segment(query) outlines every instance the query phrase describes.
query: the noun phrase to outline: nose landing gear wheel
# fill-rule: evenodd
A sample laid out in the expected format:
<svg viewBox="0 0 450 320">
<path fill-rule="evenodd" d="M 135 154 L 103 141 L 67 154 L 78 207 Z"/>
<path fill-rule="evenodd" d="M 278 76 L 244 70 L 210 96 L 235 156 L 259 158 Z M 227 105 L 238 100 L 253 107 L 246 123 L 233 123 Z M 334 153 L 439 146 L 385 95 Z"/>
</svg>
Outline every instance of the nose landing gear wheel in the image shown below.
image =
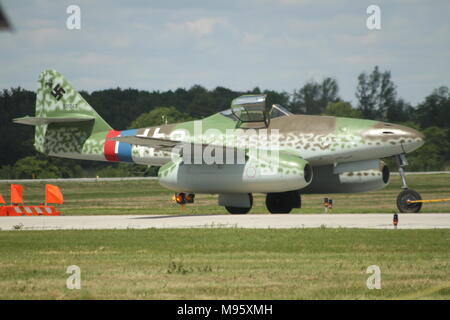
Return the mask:
<svg viewBox="0 0 450 320">
<path fill-rule="evenodd" d="M 407 202 L 408 200 L 413 201 L 418 200 L 422 200 L 420 194 L 416 191 L 412 189 L 406 189 L 400 193 L 397 198 L 397 207 L 401 213 L 415 213 L 419 212 L 422 206 L 422 203 L 409 203 Z"/>
</svg>

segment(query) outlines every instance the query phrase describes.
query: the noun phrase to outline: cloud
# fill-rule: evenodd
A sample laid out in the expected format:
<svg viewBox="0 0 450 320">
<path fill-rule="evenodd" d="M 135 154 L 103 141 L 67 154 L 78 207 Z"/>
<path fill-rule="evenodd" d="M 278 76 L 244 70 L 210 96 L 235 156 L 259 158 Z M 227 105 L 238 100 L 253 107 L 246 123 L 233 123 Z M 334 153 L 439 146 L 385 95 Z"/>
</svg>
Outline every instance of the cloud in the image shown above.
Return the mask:
<svg viewBox="0 0 450 320">
<path fill-rule="evenodd" d="M 200 18 L 195 20 L 178 23 L 168 23 L 168 28 L 170 32 L 184 34 L 188 34 L 198 38 L 202 38 L 209 35 L 213 34 L 217 26 L 228 26 L 229 24 L 226 19 L 219 17 L 213 18 Z"/>
<path fill-rule="evenodd" d="M 16 28 L 14 33 L 0 33 L 0 78 L 2 87 L 34 85 L 39 72 L 46 68 L 55 68 L 86 90 L 115 86 L 129 86 L 141 89 L 154 90 L 172 89 L 200 84 L 206 87 L 225 86 L 238 90 L 247 90 L 255 86 L 291 92 L 312 77 L 320 80 L 323 76 L 335 76 L 339 81 L 342 97 L 347 100 L 354 96 L 357 75 L 363 71 L 371 71 L 376 64 L 383 70 L 391 70 L 394 81 L 405 99 L 414 102 L 422 99 L 433 87 L 450 83 L 450 41 L 450 20 L 446 18 L 450 6 L 447 1 L 434 1 L 432 6 L 424 2 L 386 1 L 378 1 L 382 11 L 382 30 L 369 32 L 366 27 L 366 9 L 370 2 L 327 0 L 252 0 L 244 1 L 232 0 L 225 2 L 195 0 L 191 1 L 135 1 L 131 2 L 78 0 L 82 13 L 82 30 L 68 31 L 65 26 L 66 8 L 72 1 L 35 0 L 24 3 L 12 0 L 3 0 L 4 7 Z"/>
<path fill-rule="evenodd" d="M 369 65 L 386 65 L 391 64 L 395 60 L 393 56 L 392 57 L 389 53 L 385 53 L 383 54 L 361 55 L 353 55 L 344 57 L 341 59 L 339 59 L 339 62 L 344 63 L 351 65 L 358 65 L 362 66 L 359 68 Z"/>
<path fill-rule="evenodd" d="M 264 41 L 264 37 L 262 34 L 258 34 L 245 32 L 243 37 L 242 39 L 242 43 L 246 45 L 250 45 L 259 44 L 263 42 Z"/>
<path fill-rule="evenodd" d="M 40 28 L 28 32 L 28 37 L 31 42 L 37 46 L 47 46 L 57 44 L 61 42 L 61 39 L 64 39 L 65 30 L 60 28 L 48 27 Z"/>
</svg>

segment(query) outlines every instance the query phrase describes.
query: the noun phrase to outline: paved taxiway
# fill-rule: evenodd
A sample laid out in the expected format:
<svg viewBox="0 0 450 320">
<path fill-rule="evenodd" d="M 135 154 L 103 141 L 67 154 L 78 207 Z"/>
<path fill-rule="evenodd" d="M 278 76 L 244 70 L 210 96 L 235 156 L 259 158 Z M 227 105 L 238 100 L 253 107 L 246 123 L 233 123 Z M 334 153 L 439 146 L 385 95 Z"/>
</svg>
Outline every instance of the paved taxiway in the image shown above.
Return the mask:
<svg viewBox="0 0 450 320">
<path fill-rule="evenodd" d="M 262 228 L 315 228 L 319 227 L 338 228 L 358 228 L 393 229 L 392 221 L 393 214 L 381 214 L 279 214 L 275 215 L 265 214 L 235 215 L 123 215 L 97 216 L 32 216 L 10 217 L 0 217 L 0 230 L 46 230 L 95 229 L 122 229 L 169 228 Z M 450 214 L 399 214 L 399 220 L 398 229 L 421 229 L 450 228 Z"/>
</svg>

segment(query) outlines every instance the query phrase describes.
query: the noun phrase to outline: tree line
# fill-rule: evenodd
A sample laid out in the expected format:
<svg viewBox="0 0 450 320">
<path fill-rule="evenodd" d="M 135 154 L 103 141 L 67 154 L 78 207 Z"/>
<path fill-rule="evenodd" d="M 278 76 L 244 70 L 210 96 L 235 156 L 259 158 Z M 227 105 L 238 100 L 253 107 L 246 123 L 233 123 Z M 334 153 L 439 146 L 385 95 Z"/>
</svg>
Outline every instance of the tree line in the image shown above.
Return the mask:
<svg viewBox="0 0 450 320">
<path fill-rule="evenodd" d="M 119 88 L 80 93 L 112 127 L 118 130 L 198 119 L 229 108 L 232 100 L 240 95 L 266 93 L 270 104 L 274 103 L 281 104 L 294 113 L 300 114 L 325 115 L 378 120 L 407 125 L 423 132 L 426 137 L 426 144 L 408 157 L 410 163 L 409 170 L 417 171 L 426 170 L 444 170 L 450 167 L 450 92 L 448 86 L 442 86 L 435 89 L 419 103 L 414 106 L 398 96 L 396 86 L 392 80 L 390 71 L 383 71 L 376 65 L 371 72 L 363 72 L 359 74 L 355 91 L 356 105 L 340 98 L 338 81 L 331 77 L 326 77 L 320 81 L 312 80 L 306 82 L 303 86 L 291 93 L 256 88 L 245 92 L 234 91 L 220 86 L 209 90 L 197 84 L 188 89 L 181 88 L 165 91 L 150 91 Z M 33 147 L 34 133 L 33 127 L 12 124 L 12 119 L 26 115 L 34 115 L 35 105 L 35 93 L 31 91 L 18 87 L 0 91 L 0 179 L 25 178 L 81 177 L 92 176 L 126 176 L 155 175 L 158 169 L 128 164 L 115 164 L 86 161 L 51 158 L 36 152 Z"/>
</svg>

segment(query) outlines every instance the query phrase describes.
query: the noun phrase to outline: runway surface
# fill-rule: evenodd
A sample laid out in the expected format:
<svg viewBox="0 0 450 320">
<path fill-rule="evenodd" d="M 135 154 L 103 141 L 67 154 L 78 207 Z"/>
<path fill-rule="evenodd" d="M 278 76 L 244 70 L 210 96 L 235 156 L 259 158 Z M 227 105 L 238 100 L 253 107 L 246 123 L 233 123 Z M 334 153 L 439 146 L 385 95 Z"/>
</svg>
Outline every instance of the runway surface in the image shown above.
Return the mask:
<svg viewBox="0 0 450 320">
<path fill-rule="evenodd" d="M 393 214 L 278 214 L 274 215 L 266 214 L 234 215 L 123 215 L 97 216 L 36 216 L 0 217 L 0 230 L 61 230 L 84 229 L 135 229 L 158 228 L 265 228 L 316 228 L 320 227 L 335 228 L 360 228 L 383 229 L 393 229 Z M 450 228 L 450 214 L 399 214 L 399 220 L 398 229 L 421 229 Z"/>
</svg>

